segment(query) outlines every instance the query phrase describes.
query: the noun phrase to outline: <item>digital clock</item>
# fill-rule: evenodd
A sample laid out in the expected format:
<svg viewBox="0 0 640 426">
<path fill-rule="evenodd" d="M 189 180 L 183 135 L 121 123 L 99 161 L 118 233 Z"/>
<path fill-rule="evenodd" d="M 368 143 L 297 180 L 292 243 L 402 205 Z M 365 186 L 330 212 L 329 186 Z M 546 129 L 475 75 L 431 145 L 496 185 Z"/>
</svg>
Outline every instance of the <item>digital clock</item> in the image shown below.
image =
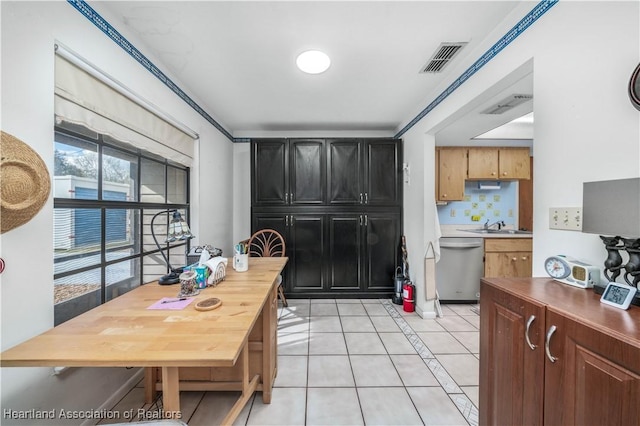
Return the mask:
<svg viewBox="0 0 640 426">
<path fill-rule="evenodd" d="M 627 310 L 637 290 L 636 288 L 628 285 L 614 282 L 609 282 L 601 297 L 600 301 L 605 304 L 611 305 L 621 309 Z"/>
</svg>

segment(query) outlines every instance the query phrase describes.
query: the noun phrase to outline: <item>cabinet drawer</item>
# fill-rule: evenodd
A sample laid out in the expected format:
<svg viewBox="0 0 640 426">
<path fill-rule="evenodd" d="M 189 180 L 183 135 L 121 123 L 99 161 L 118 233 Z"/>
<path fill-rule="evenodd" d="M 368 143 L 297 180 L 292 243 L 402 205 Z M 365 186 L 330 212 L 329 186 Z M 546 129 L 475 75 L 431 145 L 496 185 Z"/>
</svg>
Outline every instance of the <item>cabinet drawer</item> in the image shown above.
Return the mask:
<svg viewBox="0 0 640 426">
<path fill-rule="evenodd" d="M 532 251 L 532 239 L 528 238 L 524 239 L 520 238 L 488 238 L 484 240 L 485 248 L 485 252 L 504 252 L 509 251 L 524 252 L 528 252 Z"/>
</svg>

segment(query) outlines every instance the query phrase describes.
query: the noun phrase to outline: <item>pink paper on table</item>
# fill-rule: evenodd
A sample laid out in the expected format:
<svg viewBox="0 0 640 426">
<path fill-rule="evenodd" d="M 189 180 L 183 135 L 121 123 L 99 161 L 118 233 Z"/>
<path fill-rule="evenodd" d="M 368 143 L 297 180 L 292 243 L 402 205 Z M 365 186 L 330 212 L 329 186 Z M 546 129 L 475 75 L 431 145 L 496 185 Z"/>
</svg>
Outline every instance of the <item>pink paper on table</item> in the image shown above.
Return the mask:
<svg viewBox="0 0 640 426">
<path fill-rule="evenodd" d="M 165 297 L 160 300 L 147 308 L 153 310 L 179 310 L 183 309 L 191 303 L 195 299 L 191 298 L 187 298 L 184 300 L 179 300 L 180 298 L 175 297 L 173 298 L 169 297 Z"/>
</svg>

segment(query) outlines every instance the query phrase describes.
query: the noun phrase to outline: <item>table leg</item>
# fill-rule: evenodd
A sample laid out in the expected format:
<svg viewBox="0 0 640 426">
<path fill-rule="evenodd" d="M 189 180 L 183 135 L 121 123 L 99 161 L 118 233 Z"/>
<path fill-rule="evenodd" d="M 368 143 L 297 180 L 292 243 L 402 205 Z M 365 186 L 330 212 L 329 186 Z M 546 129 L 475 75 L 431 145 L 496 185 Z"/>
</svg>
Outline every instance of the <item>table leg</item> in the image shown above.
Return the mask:
<svg viewBox="0 0 640 426">
<path fill-rule="evenodd" d="M 180 400 L 179 377 L 179 367 L 162 367 L 163 411 L 166 418 L 180 418 L 179 414 L 180 412 Z"/>
<path fill-rule="evenodd" d="M 145 392 L 145 403 L 150 404 L 154 401 L 157 395 L 156 387 L 157 379 L 157 369 L 154 367 L 146 367 L 145 370 L 144 384 Z"/>
<path fill-rule="evenodd" d="M 231 425 L 233 423 L 257 388 L 259 381 L 259 375 L 256 375 L 249 381 L 249 349 L 248 341 L 245 341 L 240 357 L 240 359 L 242 370 L 242 394 L 233 406 L 225 418 L 222 420 L 221 425 Z"/>
<path fill-rule="evenodd" d="M 270 404 L 271 400 L 273 381 L 272 368 L 277 359 L 277 354 L 273 346 L 272 337 L 277 334 L 275 330 L 277 319 L 277 294 L 274 290 L 270 297 L 269 302 L 264 305 L 262 315 L 263 321 L 262 344 L 263 342 L 262 353 L 262 399 L 264 404 Z M 274 352 L 276 355 L 276 360 L 273 356 Z"/>
</svg>

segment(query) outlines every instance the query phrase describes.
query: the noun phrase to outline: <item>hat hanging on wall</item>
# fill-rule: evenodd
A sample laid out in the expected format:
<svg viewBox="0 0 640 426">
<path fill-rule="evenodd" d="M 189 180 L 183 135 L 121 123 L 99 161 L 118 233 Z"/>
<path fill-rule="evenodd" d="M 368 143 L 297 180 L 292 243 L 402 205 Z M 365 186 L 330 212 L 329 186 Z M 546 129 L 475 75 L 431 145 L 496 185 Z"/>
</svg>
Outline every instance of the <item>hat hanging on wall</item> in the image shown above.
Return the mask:
<svg viewBox="0 0 640 426">
<path fill-rule="evenodd" d="M 0 214 L 0 233 L 4 233 L 24 224 L 33 218 L 43 206 L 47 200 L 50 190 L 50 177 L 46 165 L 40 156 L 28 145 L 10 134 L 1 131 L 0 156 L 0 203 L 1 207 Z"/>
<path fill-rule="evenodd" d="M 631 77 L 628 88 L 628 93 L 631 101 L 633 105 L 636 109 L 640 110 L 640 65 L 639 63 L 633 72 Z"/>
</svg>

